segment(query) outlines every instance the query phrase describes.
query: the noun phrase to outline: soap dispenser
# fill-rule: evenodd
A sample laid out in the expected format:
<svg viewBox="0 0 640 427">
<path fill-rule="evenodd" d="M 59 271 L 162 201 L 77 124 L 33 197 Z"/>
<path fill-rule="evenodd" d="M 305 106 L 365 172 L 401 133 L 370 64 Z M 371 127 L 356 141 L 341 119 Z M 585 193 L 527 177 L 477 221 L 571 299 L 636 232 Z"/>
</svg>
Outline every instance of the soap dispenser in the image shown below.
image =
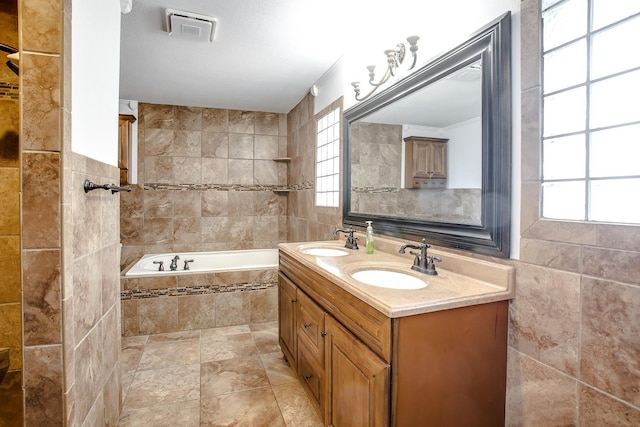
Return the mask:
<svg viewBox="0 0 640 427">
<path fill-rule="evenodd" d="M 374 239 L 373 234 L 372 221 L 366 221 L 367 226 L 366 231 L 366 253 L 369 254 L 373 254 L 374 252 Z"/>
</svg>

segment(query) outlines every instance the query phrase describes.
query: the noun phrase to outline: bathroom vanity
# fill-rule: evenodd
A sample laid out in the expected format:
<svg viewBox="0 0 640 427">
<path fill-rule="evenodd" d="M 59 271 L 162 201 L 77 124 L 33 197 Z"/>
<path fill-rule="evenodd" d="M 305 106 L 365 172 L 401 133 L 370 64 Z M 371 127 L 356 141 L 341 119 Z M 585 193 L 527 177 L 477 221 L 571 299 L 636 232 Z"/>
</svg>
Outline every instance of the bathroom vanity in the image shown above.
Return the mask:
<svg viewBox="0 0 640 427">
<path fill-rule="evenodd" d="M 442 259 L 435 277 L 411 271 L 412 256 L 403 257 L 389 251 L 367 255 L 364 250 L 346 250 L 340 241 L 279 244 L 279 339 L 282 350 L 327 426 L 341 427 L 360 426 L 413 426 L 424 425 L 445 426 L 504 426 L 508 300 L 514 295 L 514 272 L 512 267 L 430 250 Z M 374 284 L 364 283 L 353 276 Z"/>
</svg>

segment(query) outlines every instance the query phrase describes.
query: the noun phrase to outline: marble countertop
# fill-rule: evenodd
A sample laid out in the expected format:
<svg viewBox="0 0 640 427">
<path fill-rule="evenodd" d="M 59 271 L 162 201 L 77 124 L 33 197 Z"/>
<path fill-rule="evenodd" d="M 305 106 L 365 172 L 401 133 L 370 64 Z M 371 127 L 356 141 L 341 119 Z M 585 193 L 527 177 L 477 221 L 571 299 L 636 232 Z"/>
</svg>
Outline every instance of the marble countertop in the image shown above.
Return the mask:
<svg viewBox="0 0 640 427">
<path fill-rule="evenodd" d="M 363 248 L 359 250 L 346 250 L 350 253 L 345 256 L 319 256 L 302 253 L 305 248 L 321 248 L 344 249 L 344 240 L 331 241 L 287 243 L 278 244 L 280 250 L 350 293 L 390 318 L 394 318 L 511 299 L 515 293 L 515 272 L 513 267 L 434 250 L 428 252 L 442 258 L 442 262 L 437 264 L 438 275 L 431 276 L 411 270 L 413 256 L 400 256 L 387 251 L 376 250 L 374 254 L 367 254 Z M 368 285 L 353 279 L 350 274 L 369 267 L 378 270 L 389 270 L 411 275 L 427 283 L 425 288 L 412 290 L 392 289 Z"/>
</svg>

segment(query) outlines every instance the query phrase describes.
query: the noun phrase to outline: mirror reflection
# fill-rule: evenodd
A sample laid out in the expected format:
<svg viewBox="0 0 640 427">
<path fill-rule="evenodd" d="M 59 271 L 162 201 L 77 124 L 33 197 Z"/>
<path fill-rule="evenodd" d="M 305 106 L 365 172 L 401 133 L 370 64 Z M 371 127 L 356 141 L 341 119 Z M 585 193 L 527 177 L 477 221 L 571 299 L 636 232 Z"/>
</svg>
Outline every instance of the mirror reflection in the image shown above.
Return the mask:
<svg viewBox="0 0 640 427">
<path fill-rule="evenodd" d="M 476 60 L 429 85 L 356 121 L 351 123 L 351 208 L 355 213 L 414 217 L 431 221 L 481 225 L 482 170 L 482 72 L 480 60 Z"/>
</svg>

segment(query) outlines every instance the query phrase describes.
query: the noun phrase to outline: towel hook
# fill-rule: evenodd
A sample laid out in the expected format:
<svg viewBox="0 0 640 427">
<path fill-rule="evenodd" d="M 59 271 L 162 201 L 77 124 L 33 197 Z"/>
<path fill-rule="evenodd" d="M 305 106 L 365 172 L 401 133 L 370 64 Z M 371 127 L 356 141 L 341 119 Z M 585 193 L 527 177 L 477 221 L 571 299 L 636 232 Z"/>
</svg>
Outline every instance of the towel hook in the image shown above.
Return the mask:
<svg viewBox="0 0 640 427">
<path fill-rule="evenodd" d="M 111 190 L 112 194 L 122 191 L 131 192 L 131 186 L 125 187 L 117 186 L 114 184 L 109 184 L 99 185 L 94 183 L 87 179 L 84 179 L 83 186 L 85 193 L 97 189 Z"/>
</svg>

